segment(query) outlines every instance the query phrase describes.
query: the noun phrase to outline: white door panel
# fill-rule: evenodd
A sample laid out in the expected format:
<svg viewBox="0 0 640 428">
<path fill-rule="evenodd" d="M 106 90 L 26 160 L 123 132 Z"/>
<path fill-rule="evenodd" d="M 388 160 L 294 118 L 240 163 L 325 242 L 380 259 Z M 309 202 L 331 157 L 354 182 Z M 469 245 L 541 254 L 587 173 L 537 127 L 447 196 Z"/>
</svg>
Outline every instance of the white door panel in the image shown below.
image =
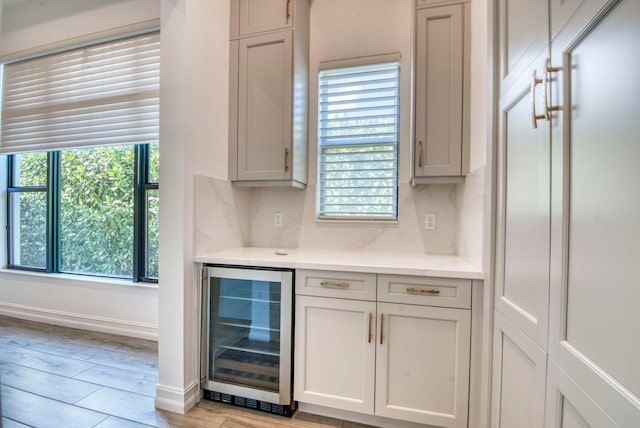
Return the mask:
<svg viewBox="0 0 640 428">
<path fill-rule="evenodd" d="M 491 424 L 492 428 L 541 428 L 543 424 L 545 389 L 546 354 L 543 350 L 499 313 L 496 313 L 494 321 L 493 379 L 492 392 L 492 411 Z"/>
<path fill-rule="evenodd" d="M 558 35 L 552 47 L 554 64 L 564 68 L 552 84 L 565 88 L 562 93 L 555 87 L 551 97 L 564 109 L 554 115 L 552 135 L 554 147 L 554 170 L 553 203 L 550 332 L 549 352 L 562 368 L 621 426 L 640 426 L 640 373 L 636 358 L 640 351 L 640 311 L 636 308 L 640 298 L 640 197 L 638 161 L 640 157 L 640 103 L 640 81 L 636 75 L 640 65 L 640 1 L 629 0 L 608 3 L 601 0 L 586 1 Z"/>
<path fill-rule="evenodd" d="M 548 315 L 550 198 L 550 152 L 547 121 L 539 120 L 537 129 L 532 126 L 532 95 L 531 88 L 533 68 L 502 97 L 499 123 L 498 168 L 498 227 L 496 263 L 496 308 L 544 349 L 547 345 Z M 535 96 L 537 109 L 542 109 L 541 97 Z M 537 90 L 541 92 L 539 84 Z"/>
<path fill-rule="evenodd" d="M 547 366 L 547 388 L 545 428 L 610 428 L 619 427 L 585 391 L 563 370 L 558 366 L 556 362 L 549 358 Z"/>
</svg>

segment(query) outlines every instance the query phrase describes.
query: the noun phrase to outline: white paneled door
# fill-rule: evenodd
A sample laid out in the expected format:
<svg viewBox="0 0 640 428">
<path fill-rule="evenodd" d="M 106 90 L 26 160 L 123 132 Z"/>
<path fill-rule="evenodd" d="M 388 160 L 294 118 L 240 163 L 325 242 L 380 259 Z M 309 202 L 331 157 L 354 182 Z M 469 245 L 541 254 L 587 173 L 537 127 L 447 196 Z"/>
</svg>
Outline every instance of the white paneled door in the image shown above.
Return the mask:
<svg viewBox="0 0 640 428">
<path fill-rule="evenodd" d="M 552 65 L 561 68 L 553 75 L 551 103 L 562 107 L 551 117 L 554 164 L 551 300 L 549 354 L 620 426 L 640 427 L 640 369 L 638 363 L 640 352 L 640 205 L 640 103 L 640 43 L 640 2 L 636 0 L 605 1 L 585 0 L 569 21 L 558 33 L 552 43 Z"/>
<path fill-rule="evenodd" d="M 498 225 L 496 229 L 496 284 L 492 427 L 640 427 L 640 309 L 640 170 L 640 6 L 639 0 L 552 0 L 548 2 L 498 1 L 499 75 L 500 90 L 497 155 Z M 543 5 L 549 15 L 537 23 L 548 28 L 548 45 L 530 62 L 528 58 L 540 35 L 519 14 L 530 13 L 530 19 L 538 19 L 536 7 Z M 545 397 L 545 407 L 529 417 L 522 397 Z M 541 354 L 547 357 L 545 382 L 540 383 Z"/>
</svg>

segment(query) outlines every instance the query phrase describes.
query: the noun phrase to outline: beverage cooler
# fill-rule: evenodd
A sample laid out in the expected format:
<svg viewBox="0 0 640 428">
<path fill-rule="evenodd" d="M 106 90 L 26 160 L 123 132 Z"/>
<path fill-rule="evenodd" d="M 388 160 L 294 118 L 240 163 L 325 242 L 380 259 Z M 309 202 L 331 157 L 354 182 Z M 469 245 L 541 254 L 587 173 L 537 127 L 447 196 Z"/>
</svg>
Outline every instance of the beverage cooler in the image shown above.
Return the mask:
<svg viewBox="0 0 640 428">
<path fill-rule="evenodd" d="M 292 399 L 292 365 L 293 271 L 285 269 L 274 269 L 213 265 L 207 265 L 203 269 L 202 355 L 203 385 L 205 398 L 284 415 L 291 415 L 294 409 Z"/>
</svg>

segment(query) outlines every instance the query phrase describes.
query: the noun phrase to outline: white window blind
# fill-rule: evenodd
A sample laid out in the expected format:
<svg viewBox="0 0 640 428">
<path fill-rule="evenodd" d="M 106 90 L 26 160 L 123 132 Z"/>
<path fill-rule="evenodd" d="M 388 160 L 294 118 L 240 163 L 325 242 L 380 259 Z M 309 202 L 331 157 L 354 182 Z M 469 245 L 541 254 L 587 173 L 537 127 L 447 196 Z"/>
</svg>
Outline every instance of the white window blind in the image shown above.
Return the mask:
<svg viewBox="0 0 640 428">
<path fill-rule="evenodd" d="M 318 218 L 363 219 L 397 219 L 399 91 L 399 61 L 395 61 L 327 69 L 319 71 L 318 116 L 318 192 L 317 196 Z"/>
<path fill-rule="evenodd" d="M 4 65 L 1 112 L 0 153 L 11 153 L 104 145 L 157 143 L 159 122 L 159 69 L 160 39 L 158 33 L 151 33 Z"/>
</svg>

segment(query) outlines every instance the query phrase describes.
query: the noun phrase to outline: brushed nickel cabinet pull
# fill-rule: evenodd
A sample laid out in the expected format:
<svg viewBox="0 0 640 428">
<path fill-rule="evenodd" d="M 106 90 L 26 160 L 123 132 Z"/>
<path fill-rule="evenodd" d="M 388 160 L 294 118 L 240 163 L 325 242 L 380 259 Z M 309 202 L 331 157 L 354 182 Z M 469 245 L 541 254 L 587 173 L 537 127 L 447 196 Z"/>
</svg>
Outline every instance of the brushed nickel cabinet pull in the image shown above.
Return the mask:
<svg viewBox="0 0 640 428">
<path fill-rule="evenodd" d="M 350 287 L 350 283 L 342 282 L 323 281 L 320 283 L 321 287 L 329 287 L 346 288 Z"/>
<path fill-rule="evenodd" d="M 380 316 L 380 343 L 382 346 L 383 342 L 383 334 L 384 320 L 384 316 L 382 313 Z"/>
<path fill-rule="evenodd" d="M 405 290 L 409 293 L 416 293 L 427 294 L 436 295 L 440 294 L 440 290 L 434 289 L 421 289 L 410 287 Z"/>
<path fill-rule="evenodd" d="M 288 161 L 289 156 L 289 152 L 288 148 L 285 148 L 284 155 L 284 164 L 285 172 L 288 171 L 289 167 L 289 159 Z"/>
<path fill-rule="evenodd" d="M 373 314 L 371 313 L 369 313 L 369 317 L 368 334 L 368 343 L 371 343 L 372 337 L 372 322 Z"/>
</svg>

